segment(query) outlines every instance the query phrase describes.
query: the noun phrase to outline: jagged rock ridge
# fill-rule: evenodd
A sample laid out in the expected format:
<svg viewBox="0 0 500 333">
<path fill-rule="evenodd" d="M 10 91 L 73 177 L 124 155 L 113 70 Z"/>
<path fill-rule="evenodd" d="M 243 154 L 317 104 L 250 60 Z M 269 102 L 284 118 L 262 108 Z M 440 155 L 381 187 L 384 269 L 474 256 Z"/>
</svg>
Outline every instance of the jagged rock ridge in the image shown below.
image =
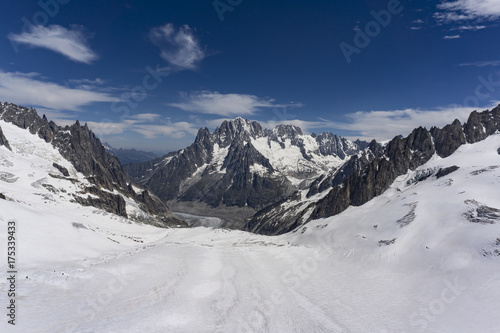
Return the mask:
<svg viewBox="0 0 500 333">
<path fill-rule="evenodd" d="M 496 133 L 500 130 L 500 105 L 494 109 L 485 111 L 480 113 L 476 111 L 472 112 L 467 122 L 463 125 L 457 120 L 441 129 L 434 127 L 429 130 L 421 127 L 417 128 L 406 138 L 396 137 L 387 144 L 384 150 L 379 152 L 370 162 L 361 169 L 357 169 L 345 178 L 342 183 L 330 190 L 326 196 L 303 209 L 295 220 L 282 225 L 275 219 L 264 219 L 260 216 L 270 217 L 269 212 L 260 212 L 244 227 L 248 230 L 265 234 L 278 234 L 287 232 L 300 225 L 314 219 L 324 218 L 339 214 L 350 206 L 360 206 L 386 191 L 398 176 L 405 174 L 410 170 L 414 170 L 429 161 L 434 154 L 444 158 L 449 156 L 465 143 L 477 143 Z M 442 170 L 441 174 L 454 171 L 454 167 L 449 170 Z M 312 192 L 316 191 L 317 185 L 313 183 Z"/>
</svg>

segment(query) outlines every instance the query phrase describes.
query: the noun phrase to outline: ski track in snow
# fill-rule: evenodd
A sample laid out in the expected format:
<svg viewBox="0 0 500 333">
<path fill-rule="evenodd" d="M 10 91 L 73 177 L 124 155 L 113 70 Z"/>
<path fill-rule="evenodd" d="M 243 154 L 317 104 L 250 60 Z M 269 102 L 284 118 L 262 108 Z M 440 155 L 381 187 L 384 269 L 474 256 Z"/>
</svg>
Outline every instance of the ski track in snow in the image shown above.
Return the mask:
<svg viewBox="0 0 500 333">
<path fill-rule="evenodd" d="M 17 326 L 13 327 L 3 318 L 0 322 L 1 332 L 276 332 L 498 332 L 500 328 L 498 309 L 500 294 L 500 256 L 485 256 L 484 252 L 500 248 L 500 221 L 489 224 L 471 223 L 462 215 L 472 208 L 465 201 L 474 200 L 487 207 L 500 208 L 500 168 L 490 168 L 500 165 L 500 134 L 477 144 L 464 146 L 447 159 L 435 157 L 419 170 L 459 165 L 459 170 L 441 179 L 431 178 L 407 186 L 418 170 L 399 177 L 386 193 L 360 207 L 352 207 L 338 216 L 311 222 L 297 232 L 275 237 L 260 236 L 239 231 L 205 228 L 183 229 L 162 229 L 134 223 L 89 207 L 82 207 L 61 198 L 67 195 L 50 193 L 42 184 L 48 184 L 72 194 L 79 186 L 49 176 L 53 160 L 67 168 L 74 177 L 86 182 L 51 146 L 4 122 L 0 124 L 15 153 L 0 146 L 0 191 L 10 200 L 0 200 L 0 244 L 6 244 L 7 221 L 16 221 L 18 235 Z M 1 300 L 9 288 L 3 278 L 0 283 Z M 395 240 L 387 246 L 379 246 L 379 241 Z M 1 257 L 6 258 L 6 246 L 1 246 Z M 49 194 L 58 200 L 47 200 Z"/>
</svg>

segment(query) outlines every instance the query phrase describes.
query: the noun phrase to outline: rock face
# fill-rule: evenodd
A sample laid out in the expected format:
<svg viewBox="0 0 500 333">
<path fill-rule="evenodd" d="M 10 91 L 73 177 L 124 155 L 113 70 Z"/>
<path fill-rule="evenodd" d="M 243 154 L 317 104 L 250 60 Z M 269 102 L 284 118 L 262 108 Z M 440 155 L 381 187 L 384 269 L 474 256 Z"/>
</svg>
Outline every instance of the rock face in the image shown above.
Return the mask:
<svg viewBox="0 0 500 333">
<path fill-rule="evenodd" d="M 53 165 L 54 167 L 60 171 L 63 176 L 68 177 L 70 176 L 69 172 L 66 168 L 61 166 L 58 164 L 54 162 Z"/>
<path fill-rule="evenodd" d="M 93 206 L 121 216 L 127 216 L 125 201 L 122 196 L 130 198 L 138 202 L 146 211 L 163 212 L 156 217 L 159 222 L 155 224 L 166 226 L 184 224 L 171 213 L 165 203 L 158 199 L 154 203 L 155 207 L 149 207 L 153 204 L 141 195 L 136 193 L 131 185 L 132 180 L 124 170 L 118 159 L 107 152 L 99 140 L 86 124 L 82 127 L 78 121 L 71 126 L 59 127 L 52 121 L 48 121 L 45 115 L 41 118 L 34 109 L 6 103 L 0 104 L 0 119 L 13 124 L 21 128 L 29 130 L 31 134 L 36 135 L 50 143 L 60 152 L 63 157 L 72 163 L 77 171 L 82 173 L 94 187 L 88 188 L 87 192 L 98 196 L 99 199 L 90 197 L 86 198 L 75 198 L 76 201 L 83 205 Z M 55 166 L 66 178 L 69 170 Z M 108 192 L 116 192 L 121 194 L 112 194 Z"/>
<path fill-rule="evenodd" d="M 7 149 L 12 150 L 8 141 L 5 137 L 1 128 L 0 126 L 0 146 L 5 146 Z"/>
<path fill-rule="evenodd" d="M 178 203 L 199 203 L 213 208 L 234 207 L 260 209 L 290 196 L 297 190 L 307 188 L 312 181 L 335 166 L 343 165 L 345 159 L 360 151 L 360 146 L 369 144 L 363 142 L 355 143 L 329 133 L 324 133 L 318 136 L 304 135 L 299 127 L 288 125 L 280 125 L 272 130 L 264 129 L 259 123 L 239 118 L 229 121 L 225 121 L 212 133 L 206 128 L 200 129 L 193 144 L 185 149 L 167 155 L 153 161 L 125 166 L 125 170 L 140 183 L 146 185 L 155 194 L 174 205 Z"/>
<path fill-rule="evenodd" d="M 367 158 L 362 162 L 355 156 L 342 167 L 346 172 L 339 171 L 328 176 L 322 176 L 312 183 L 308 196 L 315 195 L 323 190 L 333 186 L 326 196 L 303 207 L 300 213 L 295 212 L 292 217 L 283 223 L 288 227 L 283 227 L 279 220 L 279 214 L 276 214 L 280 207 L 269 207 L 255 215 L 245 226 L 246 230 L 270 235 L 274 235 L 286 232 L 313 219 L 326 218 L 340 213 L 350 206 L 360 206 L 386 191 L 397 177 L 426 163 L 435 153 L 443 158 L 451 155 L 463 144 L 481 141 L 500 130 L 500 106 L 492 110 L 479 113 L 475 111 L 470 116 L 467 122 L 463 125 L 457 120 L 441 129 L 434 127 L 429 131 L 421 127 L 416 129 L 406 138 L 396 137 L 388 143 L 384 149 L 378 149 L 374 146 L 371 151 L 376 153 L 374 159 Z M 457 170 L 456 166 L 439 170 L 438 175 L 443 176 Z M 294 203 L 287 202 L 288 206 L 299 207 L 298 202 Z"/>
</svg>

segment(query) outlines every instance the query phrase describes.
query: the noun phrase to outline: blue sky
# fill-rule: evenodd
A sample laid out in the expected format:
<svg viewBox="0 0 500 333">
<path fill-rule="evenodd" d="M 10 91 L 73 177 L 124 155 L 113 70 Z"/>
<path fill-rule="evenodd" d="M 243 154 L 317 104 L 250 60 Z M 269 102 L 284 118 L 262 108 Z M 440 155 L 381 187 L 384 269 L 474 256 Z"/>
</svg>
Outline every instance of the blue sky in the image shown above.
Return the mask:
<svg viewBox="0 0 500 333">
<path fill-rule="evenodd" d="M 46 0 L 36 1 L 4 0 L 0 13 L 0 100 L 33 107 L 61 125 L 69 124 L 78 119 L 89 124 L 100 137 L 115 147 L 134 148 L 162 152 L 183 148 L 191 143 L 199 128 L 207 126 L 212 130 L 224 120 L 239 116 L 258 121 L 271 128 L 280 122 L 300 125 L 306 133 L 328 131 L 351 138 L 387 140 L 398 134 L 406 134 L 415 126 L 443 125 L 458 118 L 464 121 L 471 110 L 490 108 L 500 100 L 500 2 L 496 0 L 422 1 L 374 0 L 332 1 L 272 1 L 246 0 L 162 1 Z"/>
</svg>

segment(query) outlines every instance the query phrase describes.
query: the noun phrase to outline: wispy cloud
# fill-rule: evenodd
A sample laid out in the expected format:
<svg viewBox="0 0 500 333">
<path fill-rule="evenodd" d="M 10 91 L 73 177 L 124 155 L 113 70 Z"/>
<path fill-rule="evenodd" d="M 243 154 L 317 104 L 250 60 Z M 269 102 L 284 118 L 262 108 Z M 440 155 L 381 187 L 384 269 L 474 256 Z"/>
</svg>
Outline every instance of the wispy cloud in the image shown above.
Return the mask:
<svg viewBox="0 0 500 333">
<path fill-rule="evenodd" d="M 175 139 L 179 139 L 188 136 L 195 136 L 201 126 L 197 123 L 183 122 L 173 122 L 167 118 L 162 118 L 162 116 L 158 114 L 145 113 L 127 117 L 118 122 L 105 121 L 101 122 L 88 122 L 88 124 L 93 131 L 99 136 L 115 135 L 130 131 L 138 133 L 147 139 L 154 139 L 158 137 L 169 137 Z"/>
<path fill-rule="evenodd" d="M 47 27 L 43 26 L 31 26 L 28 32 L 24 32 L 20 34 L 9 34 L 8 37 L 10 40 L 19 44 L 25 44 L 34 47 L 41 47 L 61 54 L 74 61 L 89 64 L 98 58 L 97 54 L 91 50 L 87 44 L 88 36 L 84 31 L 83 27 L 79 26 L 72 26 L 70 30 L 58 25 L 52 25 Z"/>
<path fill-rule="evenodd" d="M 0 70 L 0 100 L 14 102 L 18 104 L 31 105 L 54 109 L 65 110 L 79 111 L 81 107 L 96 102 L 114 102 L 119 100 L 109 94 L 91 91 L 83 89 L 73 89 L 50 82 L 42 81 L 39 74 L 34 73 L 5 72 Z"/>
<path fill-rule="evenodd" d="M 177 70 L 192 70 L 196 68 L 198 64 L 206 55 L 202 49 L 199 42 L 192 29 L 187 24 L 177 29 L 175 27 L 171 22 L 163 26 L 154 28 L 150 31 L 149 36 L 151 42 L 160 48 L 160 56 Z"/>
<path fill-rule="evenodd" d="M 459 35 L 447 35 L 442 38 L 446 39 L 459 39 L 462 37 Z"/>
<path fill-rule="evenodd" d="M 442 22 L 449 23 L 471 20 L 482 21 L 492 21 L 500 18 L 500 2 L 497 0 L 456 0 L 452 1 L 442 1 L 437 7 L 440 11 L 435 14 L 435 17 Z"/>
<path fill-rule="evenodd" d="M 169 106 L 175 107 L 185 111 L 207 114 L 212 114 L 229 117 L 240 116 L 254 115 L 263 108 L 285 107 L 286 105 L 275 104 L 275 100 L 271 99 L 260 98 L 254 95 L 240 94 L 223 94 L 216 92 L 203 91 L 189 94 L 181 94 L 182 102 L 178 103 L 170 103 Z M 300 104 L 296 104 L 295 106 L 300 106 Z"/>
<path fill-rule="evenodd" d="M 495 67 L 500 66 L 500 60 L 495 60 L 497 61 L 478 61 L 476 62 L 459 64 L 458 66 L 463 67 L 467 66 L 482 67 L 488 67 L 490 66 Z"/>
<path fill-rule="evenodd" d="M 484 25 L 465 25 L 461 26 L 458 27 L 452 29 L 454 30 L 471 31 L 475 31 L 484 29 L 487 27 Z"/>
</svg>

